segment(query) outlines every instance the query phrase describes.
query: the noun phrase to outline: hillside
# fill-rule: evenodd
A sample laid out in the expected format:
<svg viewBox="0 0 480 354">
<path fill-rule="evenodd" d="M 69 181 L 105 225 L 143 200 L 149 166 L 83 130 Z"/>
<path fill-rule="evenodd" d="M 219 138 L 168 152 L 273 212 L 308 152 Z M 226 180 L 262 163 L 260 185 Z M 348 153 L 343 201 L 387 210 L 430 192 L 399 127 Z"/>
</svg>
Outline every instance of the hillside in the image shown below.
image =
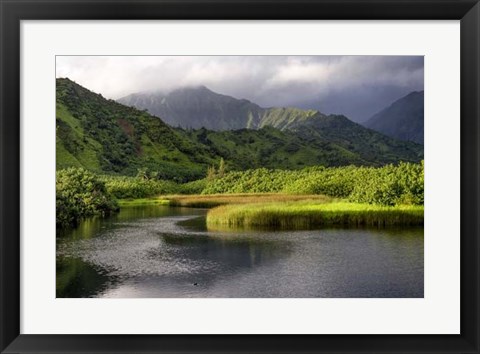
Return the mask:
<svg viewBox="0 0 480 354">
<path fill-rule="evenodd" d="M 340 115 L 332 115 L 326 116 L 318 115 L 305 122 L 298 122 L 289 128 L 299 136 L 312 141 L 328 141 L 332 145 L 338 146 L 344 148 L 352 158 L 355 156 L 360 156 L 364 162 L 358 164 L 365 164 L 382 165 L 386 163 L 397 163 L 400 155 L 402 160 L 417 161 L 423 158 L 423 146 L 410 142 L 400 141 L 366 128 L 357 123 L 354 123 L 344 116 Z M 343 165 L 347 163 L 338 163 L 337 165 Z"/>
<path fill-rule="evenodd" d="M 213 163 L 217 160 L 204 145 L 194 143 L 158 119 L 145 112 L 125 106 L 94 93 L 67 79 L 56 79 L 56 115 L 57 137 L 56 141 L 57 169 L 72 166 L 82 166 L 92 171 L 117 174 L 134 175 L 138 168 L 146 167 L 154 171 L 158 171 L 161 177 L 171 179 L 175 178 L 188 179 L 197 178 L 204 175 L 205 166 Z"/>
<path fill-rule="evenodd" d="M 410 141 L 422 144 L 424 143 L 424 91 L 413 92 L 396 101 L 388 107 L 377 113 L 364 123 L 365 126 L 394 138 L 406 141 Z"/>
<path fill-rule="evenodd" d="M 231 131 L 215 131 L 204 129 L 191 129 L 173 128 L 149 113 L 108 100 L 67 79 L 57 79 L 56 129 L 57 169 L 73 166 L 84 167 L 95 172 L 112 174 L 135 175 L 139 168 L 147 168 L 151 171 L 157 171 L 160 178 L 185 181 L 204 177 L 209 166 L 217 163 L 223 157 L 229 170 L 237 170 L 262 167 L 288 169 L 297 169 L 305 166 L 318 165 L 332 166 L 353 164 L 360 165 L 381 165 L 386 163 L 402 161 L 420 161 L 424 155 L 422 146 L 411 143 L 399 142 L 360 126 L 341 116 L 327 116 L 317 113 L 280 109 L 272 110 L 271 120 L 280 128 L 292 129 L 283 131 L 266 124 L 258 129 L 242 129 Z M 299 116 L 302 112 L 310 124 L 300 124 L 300 119 L 287 120 L 291 114 Z"/>
</svg>

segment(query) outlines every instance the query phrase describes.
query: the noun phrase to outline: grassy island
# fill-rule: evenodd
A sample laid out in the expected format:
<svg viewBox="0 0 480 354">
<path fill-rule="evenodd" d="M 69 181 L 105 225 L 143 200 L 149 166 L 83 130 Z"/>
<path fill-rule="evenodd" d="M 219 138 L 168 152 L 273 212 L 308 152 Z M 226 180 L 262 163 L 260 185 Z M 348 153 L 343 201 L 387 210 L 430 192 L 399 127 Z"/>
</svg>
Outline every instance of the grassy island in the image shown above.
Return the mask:
<svg viewBox="0 0 480 354">
<path fill-rule="evenodd" d="M 207 226 L 212 229 L 220 227 L 260 228 L 305 229 L 327 225 L 356 226 L 372 226 L 381 227 L 388 226 L 423 225 L 423 206 L 406 205 L 402 206 L 387 206 L 353 203 L 338 201 L 320 203 L 316 201 L 302 201 L 298 202 L 245 204 L 241 205 L 227 205 L 214 208 L 207 213 Z"/>
</svg>

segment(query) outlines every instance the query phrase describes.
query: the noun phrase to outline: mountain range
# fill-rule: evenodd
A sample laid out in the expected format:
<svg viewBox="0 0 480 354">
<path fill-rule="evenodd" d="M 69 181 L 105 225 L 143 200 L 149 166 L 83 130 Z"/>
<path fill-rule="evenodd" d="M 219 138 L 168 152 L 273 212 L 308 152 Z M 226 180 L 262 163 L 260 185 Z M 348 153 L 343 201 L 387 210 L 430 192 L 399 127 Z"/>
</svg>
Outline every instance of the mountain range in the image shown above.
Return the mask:
<svg viewBox="0 0 480 354">
<path fill-rule="evenodd" d="M 118 100 L 122 104 L 146 110 L 153 115 L 160 117 L 171 126 L 196 129 L 203 128 L 218 131 L 242 129 L 258 129 L 268 125 L 282 130 L 288 130 L 311 121 L 323 120 L 328 117 L 317 110 L 305 110 L 289 107 L 263 108 L 256 104 L 245 99 L 239 99 L 216 93 L 203 86 L 178 89 L 166 94 L 157 92 L 131 94 Z M 408 94 L 376 114 L 365 122 L 364 126 L 400 140 L 411 141 L 423 144 L 423 116 L 424 104 L 423 91 Z"/>
<path fill-rule="evenodd" d="M 318 111 L 293 108 L 264 108 L 245 99 L 238 99 L 211 91 L 205 86 L 179 88 L 167 94 L 159 93 L 135 93 L 119 99 L 118 102 L 130 106 L 146 110 L 153 115 L 161 117 L 163 121 L 172 126 L 192 129 L 204 128 L 217 131 L 248 129 L 258 129 L 268 125 L 283 130 L 289 128 L 291 124 L 303 121 L 315 115 L 323 115 Z"/>
<path fill-rule="evenodd" d="M 56 79 L 56 129 L 57 169 L 73 166 L 82 167 L 100 173 L 134 175 L 138 168 L 149 168 L 162 178 L 186 181 L 204 177 L 208 166 L 216 164 L 223 157 L 229 170 L 239 170 L 262 167 L 285 169 L 295 169 L 316 165 L 333 166 L 354 164 L 358 165 L 375 166 L 402 161 L 420 161 L 423 157 L 423 146 L 412 142 L 403 142 L 366 128 L 340 115 L 325 115 L 319 112 L 289 108 L 263 108 L 246 100 L 237 100 L 231 97 L 216 94 L 204 87 L 181 90 L 170 96 L 177 99 L 166 98 L 163 105 L 164 113 L 158 115 L 113 101 L 96 94 L 68 79 Z M 177 117 L 189 117 L 180 124 L 168 111 L 179 113 Z M 220 122 L 216 130 L 203 127 L 208 122 Z M 191 97 L 191 101 L 183 99 L 183 108 L 180 96 Z M 204 123 L 196 123 L 196 117 Z"/>
</svg>

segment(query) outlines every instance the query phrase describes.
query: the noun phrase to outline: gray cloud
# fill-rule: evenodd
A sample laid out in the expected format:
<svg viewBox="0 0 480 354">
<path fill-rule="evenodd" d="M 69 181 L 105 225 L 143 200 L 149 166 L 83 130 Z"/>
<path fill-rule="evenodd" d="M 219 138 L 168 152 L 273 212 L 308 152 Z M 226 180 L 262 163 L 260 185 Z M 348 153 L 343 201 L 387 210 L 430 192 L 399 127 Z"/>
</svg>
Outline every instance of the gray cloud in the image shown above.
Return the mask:
<svg viewBox="0 0 480 354">
<path fill-rule="evenodd" d="M 389 103 L 414 90 L 423 90 L 424 80 L 424 64 L 423 57 L 413 56 L 58 56 L 56 62 L 56 77 L 68 77 L 91 90 L 99 93 L 108 98 L 116 99 L 132 93 L 146 91 L 168 91 L 185 86 L 204 85 L 214 91 L 240 98 L 246 98 L 264 107 L 275 106 L 293 106 L 318 109 L 326 113 L 342 113 L 357 121 L 367 118 Z"/>
</svg>

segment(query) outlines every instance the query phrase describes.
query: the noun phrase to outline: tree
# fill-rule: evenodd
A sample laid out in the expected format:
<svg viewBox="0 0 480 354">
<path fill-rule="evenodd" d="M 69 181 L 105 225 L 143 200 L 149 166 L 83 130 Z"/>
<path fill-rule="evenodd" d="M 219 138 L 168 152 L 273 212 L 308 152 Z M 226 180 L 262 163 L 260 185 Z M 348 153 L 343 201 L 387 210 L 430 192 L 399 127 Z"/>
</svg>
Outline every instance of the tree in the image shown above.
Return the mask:
<svg viewBox="0 0 480 354">
<path fill-rule="evenodd" d="M 216 176 L 216 171 L 214 166 L 210 166 L 207 171 L 207 180 L 210 181 L 214 180 Z"/>
<path fill-rule="evenodd" d="M 223 158 L 220 159 L 220 160 L 218 172 L 218 176 L 221 178 L 222 176 L 223 178 L 226 172 L 225 163 Z"/>
</svg>

